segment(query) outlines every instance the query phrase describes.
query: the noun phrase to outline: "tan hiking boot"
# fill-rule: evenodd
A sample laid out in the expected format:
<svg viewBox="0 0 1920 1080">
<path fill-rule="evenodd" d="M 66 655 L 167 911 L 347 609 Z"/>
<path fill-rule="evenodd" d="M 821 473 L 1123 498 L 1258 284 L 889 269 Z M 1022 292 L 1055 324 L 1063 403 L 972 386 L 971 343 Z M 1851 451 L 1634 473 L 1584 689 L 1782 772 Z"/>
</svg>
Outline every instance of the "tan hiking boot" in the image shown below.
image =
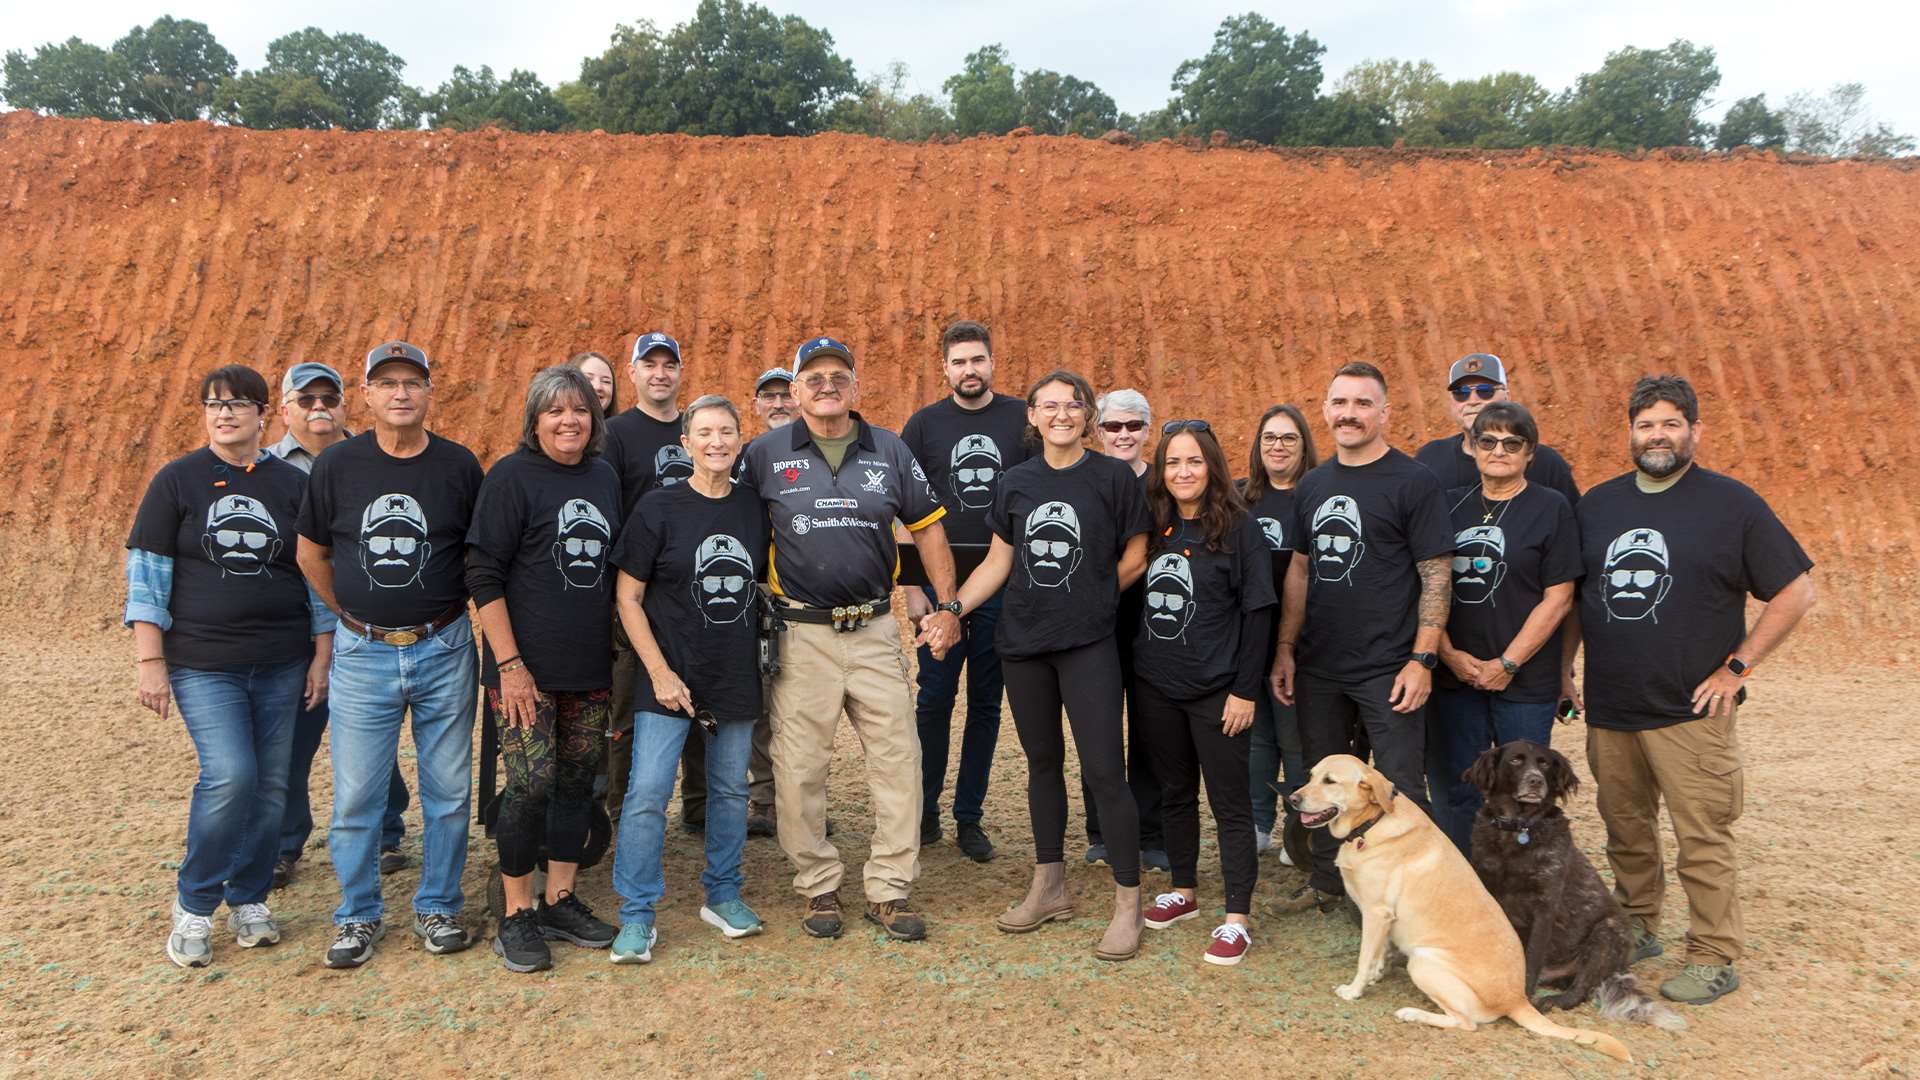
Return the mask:
<svg viewBox="0 0 1920 1080">
<path fill-rule="evenodd" d="M 913 910 L 908 899 L 901 898 L 877 903 L 870 902 L 866 905 L 865 918 L 881 927 L 889 938 L 902 941 L 919 941 L 926 937 L 925 921 Z"/>
<path fill-rule="evenodd" d="M 1026 933 L 1037 929 L 1048 921 L 1069 919 L 1074 913 L 1074 906 L 1064 887 L 1064 862 L 1035 865 L 1033 880 L 1023 900 L 995 919 L 996 928 L 1008 933 Z"/>
<path fill-rule="evenodd" d="M 1140 905 L 1141 889 L 1137 886 L 1116 886 L 1114 915 L 1106 931 L 1094 951 L 1096 958 L 1109 961 L 1122 961 L 1131 959 L 1137 954 L 1144 926 Z"/>
</svg>

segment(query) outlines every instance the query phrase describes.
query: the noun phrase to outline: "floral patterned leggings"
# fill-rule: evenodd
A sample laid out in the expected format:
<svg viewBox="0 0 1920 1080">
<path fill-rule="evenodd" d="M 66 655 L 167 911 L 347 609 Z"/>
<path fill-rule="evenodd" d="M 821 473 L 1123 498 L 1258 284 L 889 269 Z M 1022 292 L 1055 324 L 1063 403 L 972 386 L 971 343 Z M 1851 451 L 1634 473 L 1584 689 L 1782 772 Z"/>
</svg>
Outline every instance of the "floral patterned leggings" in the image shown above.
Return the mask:
<svg viewBox="0 0 1920 1080">
<path fill-rule="evenodd" d="M 610 690 L 538 693 L 536 719 L 532 727 L 509 727 L 499 689 L 487 689 L 488 705 L 498 727 L 507 781 L 494 829 L 502 875 L 518 877 L 534 872 L 544 847 L 546 856 L 555 862 L 578 862 L 590 828 L 592 783 L 604 759 L 610 715 Z"/>
</svg>

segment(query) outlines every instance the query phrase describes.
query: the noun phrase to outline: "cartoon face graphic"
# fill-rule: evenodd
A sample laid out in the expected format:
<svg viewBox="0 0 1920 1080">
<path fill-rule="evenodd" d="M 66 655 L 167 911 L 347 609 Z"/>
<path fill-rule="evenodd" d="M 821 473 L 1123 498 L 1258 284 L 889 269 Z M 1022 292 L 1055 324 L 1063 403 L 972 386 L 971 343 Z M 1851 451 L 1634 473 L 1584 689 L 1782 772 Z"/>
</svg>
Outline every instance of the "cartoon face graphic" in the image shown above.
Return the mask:
<svg viewBox="0 0 1920 1080">
<path fill-rule="evenodd" d="M 372 586 L 382 588 L 401 588 L 416 584 L 431 551 L 431 546 L 427 541 L 428 523 L 418 502 L 407 494 L 393 493 L 377 497 L 364 509 L 360 534 L 360 558 Z"/>
<path fill-rule="evenodd" d="M 682 446 L 670 443 L 661 447 L 656 453 L 654 464 L 655 482 L 657 486 L 664 487 L 680 483 L 690 478 L 694 471 L 693 461 Z"/>
<path fill-rule="evenodd" d="M 256 498 L 232 493 L 217 499 L 209 508 L 202 546 L 209 559 L 221 568 L 223 578 L 228 575 L 272 577 L 268 566 L 282 546 L 276 526 L 266 508 Z"/>
<path fill-rule="evenodd" d="M 552 547 L 552 557 L 563 578 L 563 588 L 591 589 L 598 586 L 603 576 L 606 558 L 611 542 L 611 530 L 600 510 L 589 501 L 582 499 L 569 499 L 562 504 L 558 514 L 557 537 Z"/>
<path fill-rule="evenodd" d="M 1277 519 L 1267 517 L 1258 517 L 1257 522 L 1271 551 L 1281 551 L 1285 548 L 1283 526 Z"/>
<path fill-rule="evenodd" d="M 1082 560 L 1084 552 L 1080 545 L 1080 526 L 1075 508 L 1065 502 L 1053 501 L 1038 506 L 1027 518 L 1020 554 L 1032 585 L 1049 588 L 1065 586 L 1070 591 L 1070 578 Z"/>
<path fill-rule="evenodd" d="M 697 548 L 693 580 L 691 586 L 693 599 L 708 626 L 728 624 L 742 620 L 752 608 L 751 593 L 754 586 L 754 571 L 746 548 L 737 538 L 724 534 L 715 534 L 707 537 Z"/>
<path fill-rule="evenodd" d="M 1600 586 L 1609 620 L 1633 621 L 1645 619 L 1658 623 L 1657 608 L 1672 586 L 1667 543 L 1662 533 L 1653 529 L 1631 529 L 1617 537 L 1607 549 Z"/>
<path fill-rule="evenodd" d="M 1192 575 L 1189 561 L 1183 554 L 1169 552 L 1155 558 L 1146 574 L 1145 625 L 1151 637 L 1163 640 L 1185 640 L 1184 634 L 1193 617 L 1195 610 Z"/>
<path fill-rule="evenodd" d="M 1505 538 L 1503 530 L 1498 525 L 1480 525 L 1458 532 L 1456 536 L 1456 551 L 1452 563 L 1454 601 L 1463 604 L 1485 604 L 1495 606 L 1495 594 L 1507 571 L 1504 559 Z"/>
<path fill-rule="evenodd" d="M 1002 472 L 1002 457 L 995 441 L 986 434 L 972 434 L 961 438 L 953 447 L 950 458 L 950 488 L 955 499 L 964 507 L 970 509 L 984 509 L 991 506 L 999 477 Z"/>
<path fill-rule="evenodd" d="M 1313 539 L 1308 552 L 1317 580 L 1328 582 L 1342 581 L 1351 586 L 1353 570 L 1361 563 L 1365 548 L 1360 511 L 1356 500 L 1347 495 L 1333 495 L 1322 502 L 1315 512 L 1311 521 Z"/>
</svg>

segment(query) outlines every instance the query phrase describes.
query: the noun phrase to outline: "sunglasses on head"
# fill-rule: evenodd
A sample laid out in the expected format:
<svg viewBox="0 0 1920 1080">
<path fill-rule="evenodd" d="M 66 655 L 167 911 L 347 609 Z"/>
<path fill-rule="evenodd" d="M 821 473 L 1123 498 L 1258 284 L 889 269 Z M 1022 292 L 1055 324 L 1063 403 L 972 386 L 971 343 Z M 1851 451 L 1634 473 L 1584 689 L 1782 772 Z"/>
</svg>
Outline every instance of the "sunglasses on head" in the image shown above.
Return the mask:
<svg viewBox="0 0 1920 1080">
<path fill-rule="evenodd" d="M 1211 427 L 1207 421 L 1200 419 L 1176 419 L 1165 423 L 1162 427 L 1162 434 L 1168 436 L 1184 432 L 1211 433 Z"/>
<path fill-rule="evenodd" d="M 1454 387 L 1449 391 L 1456 402 L 1466 402 L 1472 397 L 1477 397 L 1483 401 L 1490 401 L 1501 388 L 1499 384 L 1483 383 Z"/>
<path fill-rule="evenodd" d="M 1109 433 L 1118 433 L 1123 431 L 1137 433 L 1143 430 L 1146 426 L 1146 422 L 1141 420 L 1133 420 L 1125 421 L 1112 420 L 1099 423 L 1100 428 Z"/>
</svg>

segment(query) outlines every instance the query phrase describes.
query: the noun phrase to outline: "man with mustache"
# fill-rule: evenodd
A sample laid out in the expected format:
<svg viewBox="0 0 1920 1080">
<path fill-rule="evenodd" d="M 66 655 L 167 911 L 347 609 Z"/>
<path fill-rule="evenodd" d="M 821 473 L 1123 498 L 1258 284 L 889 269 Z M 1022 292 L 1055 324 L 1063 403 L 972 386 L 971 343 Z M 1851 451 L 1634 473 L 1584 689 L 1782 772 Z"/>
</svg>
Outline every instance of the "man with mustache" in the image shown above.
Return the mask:
<svg viewBox="0 0 1920 1080">
<path fill-rule="evenodd" d="M 269 452 L 309 474 L 321 452 L 351 435 L 345 426 L 342 381 L 337 371 L 324 363 L 306 362 L 293 365 L 283 378 L 281 414 L 285 425 L 285 437 L 268 448 Z M 329 703 L 323 698 L 311 708 L 302 707 L 295 720 L 286 804 L 279 827 L 280 846 L 273 872 L 273 889 L 289 885 L 314 826 L 309 792 L 311 767 L 327 725 Z M 391 772 L 381 829 L 379 871 L 383 876 L 404 868 L 409 860 L 400 848 L 404 835 L 403 815 L 409 804 L 409 792 L 396 760 Z"/>
<path fill-rule="evenodd" d="M 1744 939 L 1732 825 L 1743 809 L 1744 775 L 1735 724 L 1745 682 L 1815 603 L 1810 559 L 1763 499 L 1744 484 L 1695 464 L 1701 426 L 1697 396 L 1686 378 L 1661 374 L 1638 380 L 1628 397 L 1629 444 L 1635 470 L 1594 487 L 1577 507 L 1584 575 L 1575 612 L 1565 620 L 1563 695 L 1578 701 L 1570 666 L 1584 634 L 1588 747 L 1617 898 L 1636 926 L 1635 961 L 1663 953 L 1658 928 L 1665 887 L 1658 812 L 1664 801 L 1679 844 L 1678 864 L 1689 906 L 1685 969 L 1660 987 L 1671 1000 L 1703 1006 L 1736 989 Z M 1744 612 L 1749 594 L 1765 605 L 1749 630 Z"/>
<path fill-rule="evenodd" d="M 994 363 L 989 329 L 979 322 L 964 320 L 949 325 L 941 339 L 941 371 L 951 394 L 913 413 L 900 436 L 926 471 L 928 481 L 948 511 L 943 521 L 951 543 L 984 548 L 991 540 L 986 520 L 1006 469 L 1027 460 L 1025 408 L 1021 400 L 993 393 Z M 980 824 L 999 732 L 1004 682 L 994 640 L 1002 605 L 999 593 L 963 618 L 964 644 L 937 659 L 924 645 L 919 651 L 916 721 L 921 744 L 924 803 L 920 830 L 923 847 L 940 839 L 940 803 L 950 754 L 952 714 L 964 666 L 968 700 L 952 803 L 956 845 L 972 861 L 991 860 L 995 849 Z M 910 616 L 916 623 L 933 609 L 933 591 L 924 587 L 906 593 Z"/>
<path fill-rule="evenodd" d="M 786 368 L 774 367 L 762 373 L 755 382 L 753 409 L 761 421 L 764 430 L 771 430 L 784 426 L 794 419 L 794 400 L 792 390 L 792 374 Z"/>
</svg>

